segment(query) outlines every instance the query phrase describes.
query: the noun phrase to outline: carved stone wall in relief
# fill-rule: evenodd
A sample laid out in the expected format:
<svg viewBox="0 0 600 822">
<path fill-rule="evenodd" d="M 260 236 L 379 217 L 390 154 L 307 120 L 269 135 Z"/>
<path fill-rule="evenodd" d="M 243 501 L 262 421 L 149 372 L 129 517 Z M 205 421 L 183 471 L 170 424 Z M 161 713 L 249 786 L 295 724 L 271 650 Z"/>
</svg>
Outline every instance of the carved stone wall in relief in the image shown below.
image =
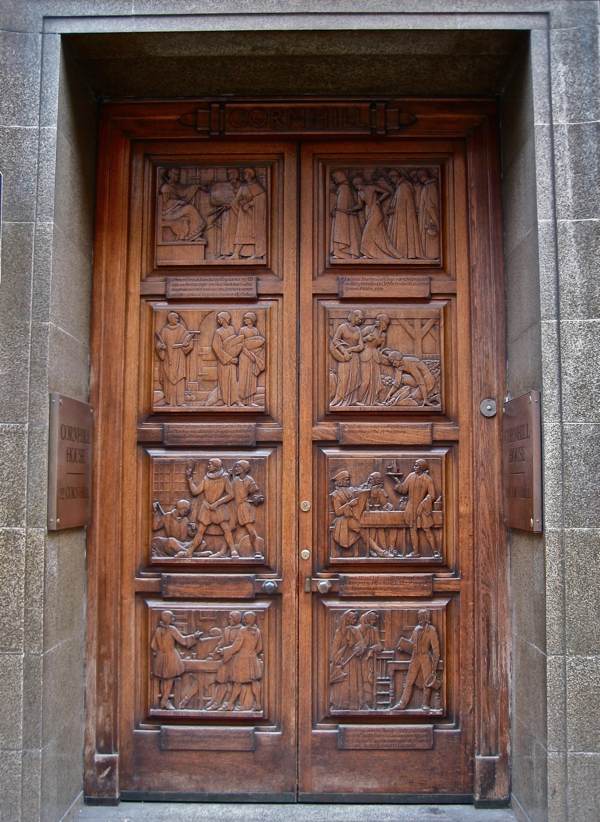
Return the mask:
<svg viewBox="0 0 600 822">
<path fill-rule="evenodd" d="M 329 182 L 330 262 L 347 264 L 353 261 L 383 263 L 426 261 L 439 262 L 441 253 L 440 170 L 438 166 L 383 165 L 379 166 L 362 164 L 354 167 L 333 167 L 328 170 Z"/>
<path fill-rule="evenodd" d="M 224 560 L 264 560 L 267 531 L 267 470 L 265 456 L 189 456 L 164 456 L 152 458 L 151 481 L 152 530 L 151 555 L 154 562 Z"/>
<path fill-rule="evenodd" d="M 345 610 L 337 607 L 329 609 L 329 638 L 330 646 L 328 674 L 329 711 L 333 714 L 344 713 L 399 713 L 440 715 L 444 713 L 444 613 L 441 607 L 350 608 Z"/>
<path fill-rule="evenodd" d="M 269 198 L 269 169 L 264 166 L 160 166 L 157 171 L 157 215 L 156 244 L 157 262 L 164 265 L 241 264 L 263 264 L 267 263 Z"/>
<path fill-rule="evenodd" d="M 444 502 L 442 489 L 443 457 L 425 454 L 421 457 L 397 454 L 385 456 L 364 454 L 350 456 L 329 456 L 326 470 L 330 481 L 328 525 L 331 558 L 384 560 L 393 561 L 419 560 L 440 561 L 443 553 Z"/>
<path fill-rule="evenodd" d="M 261 715 L 264 709 L 263 694 L 264 660 L 264 609 L 247 609 L 201 608 L 187 606 L 154 608 L 150 612 L 150 701 L 151 713 L 171 712 L 229 714 Z"/>
<path fill-rule="evenodd" d="M 153 409 L 161 413 L 179 410 L 204 410 L 263 411 L 265 407 L 268 333 L 267 332 L 267 307 L 241 308 L 179 308 L 175 310 L 162 306 L 154 306 Z"/>
<path fill-rule="evenodd" d="M 330 306 L 326 307 L 329 360 L 329 411 L 376 409 L 382 411 L 442 411 L 442 366 L 443 352 L 441 311 L 436 308 L 377 306 Z"/>
</svg>

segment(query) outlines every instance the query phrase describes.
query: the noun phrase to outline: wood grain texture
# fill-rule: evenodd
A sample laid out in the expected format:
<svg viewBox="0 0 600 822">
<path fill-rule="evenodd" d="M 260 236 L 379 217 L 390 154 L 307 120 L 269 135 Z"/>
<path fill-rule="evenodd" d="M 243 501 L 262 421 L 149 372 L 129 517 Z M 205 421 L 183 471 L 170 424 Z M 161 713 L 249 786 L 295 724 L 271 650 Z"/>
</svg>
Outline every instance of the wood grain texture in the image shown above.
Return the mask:
<svg viewBox="0 0 600 822">
<path fill-rule="evenodd" d="M 219 101 L 105 104 L 100 139 L 93 315 L 92 400 L 97 412 L 93 518 L 89 535 L 86 703 L 86 796 L 114 801 L 122 790 L 235 794 L 451 793 L 500 802 L 508 794 L 508 618 L 498 422 L 479 415 L 481 396 L 503 396 L 503 306 L 495 106 L 489 101 L 360 101 L 369 118 L 363 136 L 310 139 L 297 110 L 326 105 L 330 127 L 348 105 L 317 101 L 260 101 L 289 131 L 268 124 L 245 137 L 209 139 L 226 127 Z M 230 101 L 238 113 L 258 109 L 255 101 Z M 198 108 L 210 115 L 196 132 Z"/>
</svg>

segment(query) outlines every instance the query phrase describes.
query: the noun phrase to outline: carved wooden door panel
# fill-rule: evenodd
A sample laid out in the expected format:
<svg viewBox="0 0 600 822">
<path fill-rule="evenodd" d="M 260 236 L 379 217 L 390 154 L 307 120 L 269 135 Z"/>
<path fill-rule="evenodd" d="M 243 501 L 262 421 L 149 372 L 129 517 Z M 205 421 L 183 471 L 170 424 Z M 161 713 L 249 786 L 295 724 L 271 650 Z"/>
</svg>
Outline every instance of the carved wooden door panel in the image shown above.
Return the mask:
<svg viewBox="0 0 600 822">
<path fill-rule="evenodd" d="M 138 143 L 133 156 L 133 200 L 129 263 L 131 290 L 127 324 L 129 329 L 126 384 L 133 386 L 126 409 L 137 440 L 126 455 L 126 485 L 133 489 L 131 515 L 124 523 L 123 607 L 128 609 L 121 659 L 130 661 L 120 693 L 124 743 L 120 764 L 122 792 L 129 796 L 156 793 L 294 797 L 296 781 L 295 719 L 296 595 L 295 586 L 296 340 L 296 233 L 295 152 L 282 144 L 178 144 Z"/>
<path fill-rule="evenodd" d="M 305 145 L 302 157 L 301 313 L 301 367 L 314 395 L 300 406 L 300 493 L 314 504 L 300 515 L 301 574 L 306 578 L 301 602 L 300 796 L 348 794 L 471 794 L 473 746 L 472 542 L 471 525 L 471 405 L 469 301 L 464 157 L 452 142 L 349 143 Z"/>
<path fill-rule="evenodd" d="M 411 102 L 408 114 L 399 103 L 126 103 L 107 106 L 102 126 L 93 315 L 93 399 L 97 412 L 93 513 L 89 544 L 86 794 L 94 799 L 141 798 L 380 800 L 396 797 L 501 800 L 508 795 L 505 575 L 500 498 L 498 421 L 479 414 L 479 402 L 502 392 L 502 298 L 492 104 Z"/>
</svg>

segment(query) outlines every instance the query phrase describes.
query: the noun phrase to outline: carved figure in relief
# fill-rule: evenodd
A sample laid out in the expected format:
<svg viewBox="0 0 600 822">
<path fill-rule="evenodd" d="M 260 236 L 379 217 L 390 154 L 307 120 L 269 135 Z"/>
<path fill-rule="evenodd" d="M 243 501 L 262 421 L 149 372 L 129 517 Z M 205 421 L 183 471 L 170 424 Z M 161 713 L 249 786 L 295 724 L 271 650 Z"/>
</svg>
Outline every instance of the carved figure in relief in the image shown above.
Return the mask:
<svg viewBox="0 0 600 822">
<path fill-rule="evenodd" d="M 199 555 L 214 558 L 229 556 L 236 559 L 239 555 L 234 543 L 232 528 L 232 514 L 229 503 L 235 498 L 229 473 L 223 468 L 222 461 L 217 458 L 213 458 L 208 461 L 206 474 L 198 484 L 194 479 L 194 465 L 189 465 L 186 469 L 186 475 L 191 494 L 195 497 L 204 496 L 197 512 L 198 532 L 194 542 L 201 547 L 206 530 L 211 525 L 217 525 L 221 530 L 227 545 L 215 553 L 202 551 Z M 182 556 L 191 557 L 194 553 L 193 543 L 178 554 Z"/>
<path fill-rule="evenodd" d="M 380 184 L 366 182 L 363 175 L 357 175 L 352 179 L 352 184 L 357 193 L 357 203 L 352 209 L 355 213 L 364 210 L 365 223 L 362 232 L 360 247 L 361 256 L 372 259 L 395 259 L 399 257 L 397 250 L 393 247 L 387 232 L 382 204 L 390 197 L 390 190 Z"/>
<path fill-rule="evenodd" d="M 176 240 L 192 242 L 201 238 L 206 227 L 206 223 L 195 204 L 195 199 L 201 187 L 197 184 L 184 184 L 180 182 L 181 172 L 178 167 L 165 170 L 163 182 L 159 190 L 159 194 L 161 202 L 161 217 L 162 223 L 168 226 L 175 236 Z"/>
<path fill-rule="evenodd" d="M 223 661 L 230 666 L 230 680 L 232 684 L 231 692 L 223 710 L 231 711 L 236 710 L 261 710 L 261 682 L 263 674 L 263 662 L 261 657 L 263 649 L 261 632 L 256 622 L 256 614 L 252 611 L 248 611 L 243 614 L 243 623 L 241 628 L 231 644 L 222 648 Z M 249 688 L 253 703 L 249 706 L 244 696 L 244 685 Z"/>
<path fill-rule="evenodd" d="M 383 557 L 391 557 L 395 555 L 393 549 L 396 545 L 397 529 L 376 528 L 368 531 L 369 552 L 372 556 Z M 368 476 L 366 484 L 369 491 L 366 508 L 370 511 L 388 511 L 393 510 L 393 506 L 390 502 L 384 487 L 384 480 L 381 472 L 373 472 Z"/>
<path fill-rule="evenodd" d="M 256 506 L 264 504 L 264 498 L 256 482 L 250 473 L 250 463 L 246 460 L 238 460 L 233 467 L 233 478 L 231 482 L 236 508 L 236 518 L 238 526 L 246 531 L 255 553 L 255 557 L 262 558 L 264 549 L 264 540 L 258 534 L 255 527 L 256 515 Z"/>
<path fill-rule="evenodd" d="M 419 226 L 423 256 L 429 259 L 438 259 L 440 254 L 440 228 L 439 205 L 439 194 L 437 178 L 432 177 L 426 167 L 418 170 L 418 177 L 420 185 L 419 200 Z"/>
<path fill-rule="evenodd" d="M 338 259 L 357 259 L 360 255 L 360 248 L 361 228 L 358 216 L 354 210 L 355 203 L 354 196 L 346 173 L 341 170 L 337 170 L 332 173 L 332 180 L 335 186 L 335 205 L 331 214 L 332 219 L 331 238 L 331 256 Z"/>
<path fill-rule="evenodd" d="M 396 490 L 399 494 L 409 496 L 404 511 L 405 524 L 409 527 L 410 531 L 412 549 L 408 556 L 417 558 L 420 554 L 419 543 L 419 531 L 423 532 L 434 557 L 440 557 L 433 533 L 433 507 L 436 496 L 434 483 L 429 473 L 429 463 L 424 459 L 417 459 L 412 472 L 404 480 L 402 473 L 396 484 Z"/>
<path fill-rule="evenodd" d="M 225 259 L 234 255 L 239 206 L 236 196 L 241 185 L 239 168 L 228 168 L 227 173 L 227 185 L 220 184 L 226 190 L 222 192 L 214 184 L 211 190 L 211 203 L 216 206 L 214 213 L 216 218 L 220 219 L 221 231 L 221 258 Z"/>
<path fill-rule="evenodd" d="M 227 406 L 240 406 L 237 370 L 238 358 L 244 344 L 244 337 L 237 333 L 231 322 L 231 314 L 227 311 L 221 311 L 216 316 L 217 326 L 212 339 L 212 348 L 217 361 L 217 379 L 218 383 L 215 398 L 209 398 L 208 405 L 219 402 Z"/>
<path fill-rule="evenodd" d="M 206 707 L 206 710 L 220 710 L 230 695 L 232 687 L 232 681 L 231 660 L 227 661 L 221 659 L 215 678 L 215 683 L 213 695 Z M 233 645 L 238 635 L 242 628 L 242 612 L 238 610 L 232 610 L 228 616 L 228 624 L 224 629 L 222 639 L 214 652 L 216 656 L 222 657 L 224 648 Z"/>
<path fill-rule="evenodd" d="M 364 350 L 364 343 L 360 329 L 364 319 L 364 315 L 361 309 L 355 309 L 349 313 L 347 321 L 340 324 L 334 334 L 330 344 L 330 354 L 337 363 L 337 376 L 336 391 L 330 406 L 348 406 L 356 403 L 361 383 L 360 359 L 359 354 Z"/>
<path fill-rule="evenodd" d="M 333 477 L 334 489 L 331 495 L 332 504 L 335 517 L 333 521 L 333 539 L 338 548 L 343 549 L 351 548 L 359 539 L 361 530 L 360 517 L 365 507 L 368 490 L 359 491 L 351 486 L 351 477 L 349 471 L 341 470 Z"/>
<path fill-rule="evenodd" d="M 237 215 L 233 255 L 233 259 L 248 258 L 259 261 L 264 260 L 266 256 L 267 196 L 265 190 L 257 179 L 255 169 L 246 167 L 243 171 L 241 184 L 233 200 Z"/>
<path fill-rule="evenodd" d="M 243 319 L 243 323 L 238 334 L 243 338 L 243 343 L 239 357 L 239 398 L 244 405 L 258 405 L 254 401 L 257 392 L 258 380 L 259 375 L 265 370 L 265 338 L 261 335 L 256 327 L 257 317 L 256 312 L 245 312 Z"/>
<path fill-rule="evenodd" d="M 384 376 L 383 381 L 388 388 L 388 392 L 383 399 L 383 404 L 392 406 L 439 406 L 439 392 L 437 388 L 437 380 L 429 368 L 420 358 L 389 349 L 383 349 L 383 360 L 394 368 L 394 376 Z"/>
<path fill-rule="evenodd" d="M 161 613 L 160 620 L 151 640 L 152 660 L 152 674 L 160 680 L 160 708 L 174 710 L 174 706 L 170 700 L 171 693 L 175 680 L 185 672 L 185 666 L 178 650 L 177 645 L 189 648 L 197 642 L 203 634 L 200 630 L 188 635 L 183 635 L 173 623 L 175 618 L 173 612 L 166 610 Z"/>
<path fill-rule="evenodd" d="M 411 635 L 410 640 L 400 636 L 397 650 L 411 655 L 407 674 L 401 698 L 391 710 L 404 710 L 409 706 L 415 685 L 423 691 L 422 704 L 422 710 L 427 713 L 431 707 L 431 692 L 440 688 L 441 684 L 436 674 L 440 657 L 440 647 L 437 629 L 431 623 L 431 615 L 429 610 L 423 609 L 418 611 L 418 623 Z"/>
<path fill-rule="evenodd" d="M 390 240 L 397 251 L 400 258 L 407 259 L 417 259 L 423 257 L 415 197 L 415 190 L 409 174 L 405 169 L 398 170 L 392 169 L 389 173 L 389 178 L 395 190 L 387 209 L 388 221 L 388 229 Z"/>
<path fill-rule="evenodd" d="M 172 311 L 167 314 L 167 322 L 159 331 L 155 332 L 155 348 L 160 364 L 160 382 L 164 397 L 163 403 L 167 405 L 180 406 L 185 405 L 186 359 L 193 349 L 193 336 L 188 330 L 184 321 L 177 312 Z"/>
<path fill-rule="evenodd" d="M 176 504 L 174 508 L 165 512 L 158 501 L 153 502 L 153 519 L 152 528 L 154 532 L 163 531 L 165 536 L 154 536 L 152 542 L 152 553 L 156 556 L 175 556 L 188 550 L 192 552 L 199 546 L 200 542 L 196 523 L 192 517 L 191 504 L 188 499 L 181 499 Z"/>
<path fill-rule="evenodd" d="M 376 405 L 383 387 L 381 369 L 383 360 L 381 352 L 386 342 L 386 333 L 391 321 L 387 314 L 381 313 L 376 316 L 375 324 L 364 326 L 361 330 L 363 349 L 359 354 L 360 368 L 360 384 L 358 392 L 357 403 L 361 405 L 370 406 Z"/>
<path fill-rule="evenodd" d="M 359 693 L 361 689 L 362 673 L 359 655 L 363 647 L 362 639 L 358 623 L 359 616 L 357 610 L 346 610 L 341 617 L 333 639 L 329 674 L 330 692 L 330 704 L 333 709 L 343 709 L 353 706 L 358 709 Z"/>
</svg>

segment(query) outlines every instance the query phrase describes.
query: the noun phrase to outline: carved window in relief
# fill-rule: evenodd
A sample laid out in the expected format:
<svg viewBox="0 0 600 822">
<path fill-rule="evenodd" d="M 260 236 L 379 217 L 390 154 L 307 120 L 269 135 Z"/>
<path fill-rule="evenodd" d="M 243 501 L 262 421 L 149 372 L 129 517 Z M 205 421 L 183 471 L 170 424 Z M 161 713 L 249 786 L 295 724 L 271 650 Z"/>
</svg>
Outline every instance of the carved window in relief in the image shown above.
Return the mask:
<svg viewBox="0 0 600 822">
<path fill-rule="evenodd" d="M 350 713 L 428 715 L 442 715 L 445 710 L 444 654 L 445 636 L 445 602 L 423 605 L 369 608 L 328 608 L 329 655 L 327 676 L 328 680 L 329 710 L 331 714 Z"/>
<path fill-rule="evenodd" d="M 150 698 L 151 714 L 161 714 L 168 711 L 188 715 L 200 712 L 218 717 L 224 714 L 257 717 L 264 714 L 263 682 L 265 671 L 265 607 L 239 608 L 180 606 L 155 602 L 150 612 Z"/>
<path fill-rule="evenodd" d="M 156 256 L 159 265 L 182 265 L 195 266 L 207 264 L 239 265 L 244 264 L 263 265 L 267 263 L 268 251 L 268 240 L 270 172 L 266 165 L 248 165 L 190 166 L 162 166 L 157 168 Z"/>
<path fill-rule="evenodd" d="M 325 305 L 328 341 L 329 391 L 329 412 L 367 410 L 413 412 L 437 412 L 443 410 L 442 399 L 443 326 L 441 309 L 436 307 L 355 306 Z"/>
<path fill-rule="evenodd" d="M 441 254 L 440 166 L 384 165 L 370 165 L 329 167 L 327 173 L 329 185 L 329 257 L 331 263 L 394 263 L 439 263 Z"/>
<path fill-rule="evenodd" d="M 153 364 L 153 411 L 162 412 L 189 410 L 251 412 L 264 412 L 266 405 L 267 359 L 269 339 L 267 307 L 237 308 L 189 308 L 171 307 L 163 305 L 154 305 Z"/>
<path fill-rule="evenodd" d="M 327 475 L 329 484 L 328 528 L 329 534 L 330 560 L 359 560 L 405 562 L 441 562 L 444 551 L 444 495 L 443 491 L 444 459 L 442 454 L 418 453 L 404 454 L 396 452 L 374 454 L 365 452 L 351 455 L 329 455 L 327 461 Z"/>
<path fill-rule="evenodd" d="M 267 532 L 275 533 L 275 524 L 269 520 L 268 494 L 274 483 L 272 466 L 268 465 L 271 452 L 265 451 L 246 454 L 189 452 L 184 455 L 151 452 L 151 558 L 154 563 L 223 561 L 238 562 L 264 562 L 266 553 Z"/>
</svg>

